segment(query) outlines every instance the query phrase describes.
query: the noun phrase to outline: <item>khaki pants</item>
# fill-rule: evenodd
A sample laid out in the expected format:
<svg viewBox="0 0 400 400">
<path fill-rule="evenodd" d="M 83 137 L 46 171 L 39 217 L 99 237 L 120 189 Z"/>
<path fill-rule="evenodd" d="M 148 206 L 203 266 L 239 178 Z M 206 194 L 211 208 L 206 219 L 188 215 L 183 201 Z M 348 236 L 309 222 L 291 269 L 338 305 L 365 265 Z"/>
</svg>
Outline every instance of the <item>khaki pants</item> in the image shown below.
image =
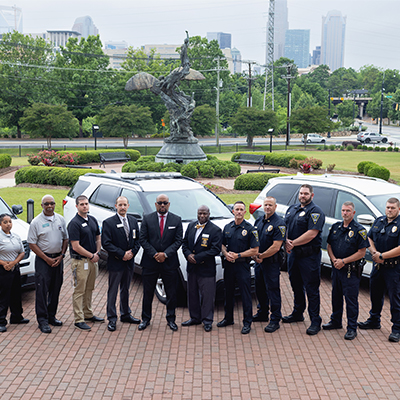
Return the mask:
<svg viewBox="0 0 400 400">
<path fill-rule="evenodd" d="M 84 322 L 85 319 L 89 319 L 93 317 L 92 304 L 92 295 L 95 285 L 95 280 L 98 274 L 98 264 L 91 262 L 89 259 L 85 258 L 80 260 L 72 259 L 71 266 L 74 291 L 72 297 L 75 323 Z"/>
</svg>

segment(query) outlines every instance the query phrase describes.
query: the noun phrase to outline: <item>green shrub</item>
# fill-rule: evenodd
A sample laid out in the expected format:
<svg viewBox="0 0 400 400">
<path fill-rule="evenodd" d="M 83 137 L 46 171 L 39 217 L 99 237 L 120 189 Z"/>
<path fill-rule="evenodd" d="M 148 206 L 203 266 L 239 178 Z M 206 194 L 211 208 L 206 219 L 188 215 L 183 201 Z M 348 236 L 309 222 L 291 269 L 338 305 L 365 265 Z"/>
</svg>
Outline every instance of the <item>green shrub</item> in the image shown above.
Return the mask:
<svg viewBox="0 0 400 400">
<path fill-rule="evenodd" d="M 378 151 L 376 152 L 380 151 L 380 146 L 375 146 L 374 151 Z"/>
<path fill-rule="evenodd" d="M 368 175 L 368 171 L 373 167 L 377 166 L 379 165 L 373 162 L 368 162 L 370 163 L 365 164 L 363 169 L 363 173 L 366 175 Z"/>
<path fill-rule="evenodd" d="M 386 151 L 386 148 L 385 147 L 381 147 L 380 150 L 382 152 Z"/>
<path fill-rule="evenodd" d="M 156 133 L 151 135 L 150 137 L 153 138 L 160 138 L 169 137 L 170 135 L 170 133 L 168 132 L 162 133 L 162 132 L 160 133 Z"/>
<path fill-rule="evenodd" d="M 224 163 L 228 168 L 230 177 L 235 177 L 241 174 L 241 168 L 239 164 L 234 162 L 229 161 L 225 161 Z"/>
<path fill-rule="evenodd" d="M 204 163 L 203 166 L 202 164 L 198 170 L 202 178 L 213 178 L 215 170 L 214 169 L 211 165 Z"/>
<path fill-rule="evenodd" d="M 363 146 L 361 144 L 357 146 L 358 151 L 359 150 L 362 150 L 363 148 Z"/>
<path fill-rule="evenodd" d="M 195 163 L 190 163 L 185 165 L 184 165 L 181 170 L 181 174 L 184 176 L 186 176 L 194 179 L 197 178 L 199 173 L 198 170 L 195 165 L 192 165 Z"/>
<path fill-rule="evenodd" d="M 301 164 L 305 161 L 301 160 L 298 160 L 294 158 L 290 160 L 289 164 L 289 168 L 299 169 L 300 168 L 300 164 Z"/>
<path fill-rule="evenodd" d="M 10 166 L 12 161 L 12 159 L 10 155 L 8 154 L 0 154 L 0 168 L 6 168 Z"/>
<path fill-rule="evenodd" d="M 399 148 L 398 147 L 394 147 L 394 151 L 397 152 L 399 151 Z"/>
<path fill-rule="evenodd" d="M 323 163 L 322 160 L 316 159 L 312 157 L 309 157 L 304 160 L 303 164 L 306 163 L 310 165 L 314 169 L 319 169 L 321 168 Z"/>
<path fill-rule="evenodd" d="M 393 147 L 389 146 L 387 149 L 388 152 L 392 152 L 393 151 Z"/>
<path fill-rule="evenodd" d="M 182 164 L 178 164 L 174 162 L 169 163 L 163 165 L 165 166 L 161 169 L 161 172 L 180 172 L 182 167 Z"/>
<path fill-rule="evenodd" d="M 364 145 L 362 145 L 362 149 L 363 151 L 367 150 L 368 146 Z"/>
<path fill-rule="evenodd" d="M 323 147 L 321 146 L 317 146 L 316 150 L 323 150 Z"/>
<path fill-rule="evenodd" d="M 217 157 L 213 155 L 208 155 L 207 153 L 206 158 L 207 156 L 207 160 L 218 160 L 218 157 Z"/>
<path fill-rule="evenodd" d="M 390 177 L 390 171 L 386 168 L 382 166 L 376 165 L 370 168 L 367 173 L 367 176 L 374 177 L 386 180 L 387 182 Z"/>
<path fill-rule="evenodd" d="M 240 154 L 244 154 L 263 155 L 265 156 L 265 164 L 268 165 L 280 166 L 285 167 L 289 167 L 289 163 L 291 159 L 295 158 L 299 160 L 306 160 L 307 156 L 300 154 L 279 153 L 259 152 L 240 152 L 232 154 L 231 161 L 233 161 L 238 158 L 239 158 Z"/>
<path fill-rule="evenodd" d="M 15 174 L 15 178 L 16 184 L 25 183 L 43 184 L 65 186 L 71 187 L 76 183 L 80 176 L 89 173 L 106 173 L 102 170 L 96 169 L 86 170 L 88 169 L 80 169 L 56 167 L 34 166 L 20 168 Z"/>
<path fill-rule="evenodd" d="M 252 173 L 248 174 L 244 174 L 237 177 L 234 183 L 234 189 L 239 190 L 244 190 L 261 191 L 265 186 L 268 182 L 269 179 L 274 178 L 280 176 L 285 176 L 282 174 L 260 173 Z"/>
<path fill-rule="evenodd" d="M 336 147 L 333 143 L 332 145 L 329 145 L 329 149 L 332 151 L 333 151 L 337 148 Z"/>
<path fill-rule="evenodd" d="M 372 146 L 368 146 L 367 151 L 373 151 L 374 149 Z"/>
<path fill-rule="evenodd" d="M 342 144 L 340 147 L 341 152 L 342 150 L 343 152 L 345 148 Z"/>
<path fill-rule="evenodd" d="M 214 172 L 215 176 L 222 177 L 220 178 L 225 178 L 229 177 L 229 167 L 225 164 L 220 163 L 214 167 Z"/>
<path fill-rule="evenodd" d="M 155 156 L 153 155 L 150 155 L 146 156 L 142 156 L 138 159 L 136 161 L 136 164 L 142 164 L 150 162 L 155 162 Z M 135 161 L 136 160 L 131 160 L 131 161 Z"/>
<path fill-rule="evenodd" d="M 349 145 L 347 145 L 346 150 L 348 151 L 352 151 L 354 148 L 351 144 Z"/>
<path fill-rule="evenodd" d="M 357 165 L 357 169 L 359 173 L 364 173 L 364 168 L 366 164 L 371 163 L 371 161 L 362 161 Z"/>
<path fill-rule="evenodd" d="M 73 151 L 79 158 L 79 164 L 100 163 L 100 158 L 98 153 L 123 152 L 131 157 L 131 161 L 135 161 L 139 159 L 140 155 L 140 152 L 136 150 L 122 149 L 101 149 L 103 150 Z M 62 156 L 66 154 L 70 154 L 70 151 L 59 151 L 58 153 Z"/>
</svg>

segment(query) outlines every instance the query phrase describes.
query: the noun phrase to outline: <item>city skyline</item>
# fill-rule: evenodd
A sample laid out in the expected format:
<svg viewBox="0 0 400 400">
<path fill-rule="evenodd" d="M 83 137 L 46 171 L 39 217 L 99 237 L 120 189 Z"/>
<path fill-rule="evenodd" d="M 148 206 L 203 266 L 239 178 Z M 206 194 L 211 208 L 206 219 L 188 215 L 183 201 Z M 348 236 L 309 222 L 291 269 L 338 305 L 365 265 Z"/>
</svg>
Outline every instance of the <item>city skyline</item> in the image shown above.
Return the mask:
<svg viewBox="0 0 400 400">
<path fill-rule="evenodd" d="M 265 61 L 267 15 L 269 6 L 269 0 L 258 1 L 250 0 L 245 3 L 241 0 L 204 0 L 200 3 L 193 4 L 182 0 L 172 0 L 165 2 L 158 0 L 150 0 L 138 5 L 126 0 L 119 0 L 113 3 L 103 0 L 71 0 L 66 3 L 43 0 L 30 1 L 26 0 L 0 0 L 0 6 L 16 6 L 23 11 L 24 33 L 37 33 L 49 30 L 71 30 L 75 20 L 79 17 L 89 15 L 99 30 L 102 42 L 111 41 L 125 41 L 135 48 L 151 43 L 182 43 L 185 36 L 185 30 L 189 30 L 189 35 L 206 37 L 207 32 L 224 32 L 232 34 L 232 46 L 240 50 L 243 60 L 253 60 L 262 65 Z M 339 10 L 347 19 L 344 66 L 358 70 L 361 66 L 371 64 L 381 68 L 400 69 L 400 55 L 398 50 L 397 27 L 397 19 L 400 14 L 400 0 L 380 0 L 378 13 L 377 3 L 370 0 L 323 0 L 287 0 L 289 24 L 289 29 L 310 29 L 310 51 L 321 44 L 321 18 L 332 10 Z"/>
</svg>

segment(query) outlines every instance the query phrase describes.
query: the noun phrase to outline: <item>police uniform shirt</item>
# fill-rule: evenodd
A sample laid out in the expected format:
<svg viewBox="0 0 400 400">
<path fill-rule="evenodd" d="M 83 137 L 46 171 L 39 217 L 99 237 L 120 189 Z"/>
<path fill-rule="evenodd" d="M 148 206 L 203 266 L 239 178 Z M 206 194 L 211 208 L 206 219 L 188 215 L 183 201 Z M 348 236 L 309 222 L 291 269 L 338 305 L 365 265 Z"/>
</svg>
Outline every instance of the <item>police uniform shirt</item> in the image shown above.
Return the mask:
<svg viewBox="0 0 400 400">
<path fill-rule="evenodd" d="M 313 202 L 311 202 L 306 206 L 302 208 L 300 203 L 295 205 L 290 206 L 285 215 L 285 221 L 287 229 L 287 235 L 290 240 L 294 240 L 309 230 L 313 230 L 315 229 L 319 231 L 315 238 L 305 245 L 310 245 L 320 247 L 322 243 L 322 237 L 321 233 L 325 222 L 325 216 L 321 209 Z"/>
<path fill-rule="evenodd" d="M 343 222 L 337 222 L 333 224 L 330 230 L 327 241 L 331 246 L 333 253 L 336 258 L 341 259 L 348 257 L 356 253 L 360 249 L 369 247 L 366 229 L 360 224 L 353 219 L 347 227 L 343 227 Z"/>
<path fill-rule="evenodd" d="M 47 216 L 43 212 L 33 219 L 30 225 L 27 239 L 28 243 L 36 244 L 44 253 L 60 253 L 62 250 L 62 246 L 63 240 L 68 239 L 68 233 L 65 220 L 62 216 L 56 213 L 51 218 Z"/>
<path fill-rule="evenodd" d="M 368 234 L 374 243 L 376 250 L 381 253 L 391 250 L 396 247 L 400 246 L 400 214 L 396 219 L 389 223 L 386 216 L 378 217 L 374 222 Z"/>
<path fill-rule="evenodd" d="M 241 253 L 251 248 L 254 248 L 259 246 L 258 234 L 257 229 L 248 222 L 244 220 L 238 225 L 233 221 L 225 226 L 223 232 L 222 244 L 226 246 L 228 252 L 231 251 L 237 253 Z M 236 262 L 244 262 L 248 260 L 245 258 L 241 258 L 236 260 Z"/>
<path fill-rule="evenodd" d="M 97 249 L 96 238 L 100 233 L 98 223 L 95 217 L 89 215 L 87 220 L 82 217 L 77 213 L 74 218 L 70 222 L 68 226 L 68 230 L 70 242 L 73 241 L 78 241 L 80 245 L 86 250 L 92 253 L 96 253 Z M 74 251 L 70 245 L 70 253 L 73 255 L 80 255 Z"/>
<path fill-rule="evenodd" d="M 274 241 L 284 241 L 286 238 L 286 226 L 282 218 L 275 213 L 271 217 L 266 219 L 265 216 L 258 218 L 255 222 L 254 227 L 258 230 L 259 244 L 259 253 L 263 253 L 272 245 Z"/>
<path fill-rule="evenodd" d="M 11 232 L 7 234 L 0 228 L 0 259 L 4 261 L 14 261 L 18 256 L 20 254 L 24 252 L 24 248 L 21 239 L 18 235 Z"/>
</svg>

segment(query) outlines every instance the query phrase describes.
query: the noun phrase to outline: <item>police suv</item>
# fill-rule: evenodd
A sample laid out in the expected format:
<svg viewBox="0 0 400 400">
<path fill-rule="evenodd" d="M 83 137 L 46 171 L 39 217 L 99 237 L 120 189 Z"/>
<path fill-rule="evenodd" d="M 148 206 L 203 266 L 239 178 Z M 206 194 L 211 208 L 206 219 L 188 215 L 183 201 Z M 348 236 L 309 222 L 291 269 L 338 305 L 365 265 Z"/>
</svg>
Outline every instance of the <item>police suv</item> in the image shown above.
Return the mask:
<svg viewBox="0 0 400 400">
<path fill-rule="evenodd" d="M 298 203 L 298 195 L 301 184 L 309 184 L 313 186 L 314 192 L 313 202 L 319 206 L 325 214 L 326 219 L 322 235 L 322 256 L 321 263 L 325 266 L 331 267 L 330 259 L 326 250 L 327 246 L 327 239 L 330 227 L 336 222 L 342 220 L 341 213 L 342 204 L 346 201 L 354 202 L 356 213 L 354 218 L 369 231 L 375 219 L 385 214 L 386 201 L 392 197 L 400 198 L 400 186 L 389 183 L 381 179 L 371 177 L 335 174 L 315 175 L 304 175 L 299 173 L 295 176 L 287 176 L 270 179 L 268 183 L 250 206 L 251 220 L 256 219 L 263 214 L 263 201 L 267 195 L 277 199 L 277 213 L 281 216 L 285 216 L 286 211 L 290 205 Z M 367 250 L 366 258 L 367 262 L 364 268 L 363 275 L 369 278 L 372 268 L 372 259 L 370 254 Z"/>
<path fill-rule="evenodd" d="M 233 217 L 231 210 L 224 202 L 201 184 L 192 179 L 183 176 L 179 173 L 170 172 L 166 173 L 142 172 L 135 173 L 121 173 L 99 174 L 88 173 L 81 177 L 63 200 L 64 215 L 67 225 L 76 213 L 75 200 L 80 194 L 88 197 L 90 206 L 89 213 L 95 217 L 101 227 L 103 221 L 116 213 L 115 204 L 117 197 L 124 196 L 128 198 L 130 206 L 128 213 L 136 217 L 140 223 L 144 214 L 155 212 L 156 197 L 162 193 L 168 195 L 170 202 L 170 211 L 180 216 L 183 224 L 184 233 L 190 221 L 197 219 L 197 210 L 200 205 L 207 205 L 210 209 L 210 219 L 222 229 L 228 222 L 232 221 Z M 186 296 L 186 287 L 187 277 L 186 266 L 187 262 L 180 248 L 179 253 L 181 284 L 180 295 Z M 160 301 L 165 302 L 166 298 L 162 280 L 159 278 L 156 289 L 156 294 Z M 220 286 L 223 281 L 221 259 L 218 255 L 216 259 L 217 267 L 217 285 Z M 142 247 L 135 258 L 135 272 L 141 273 L 140 261 L 142 256 Z"/>
</svg>

